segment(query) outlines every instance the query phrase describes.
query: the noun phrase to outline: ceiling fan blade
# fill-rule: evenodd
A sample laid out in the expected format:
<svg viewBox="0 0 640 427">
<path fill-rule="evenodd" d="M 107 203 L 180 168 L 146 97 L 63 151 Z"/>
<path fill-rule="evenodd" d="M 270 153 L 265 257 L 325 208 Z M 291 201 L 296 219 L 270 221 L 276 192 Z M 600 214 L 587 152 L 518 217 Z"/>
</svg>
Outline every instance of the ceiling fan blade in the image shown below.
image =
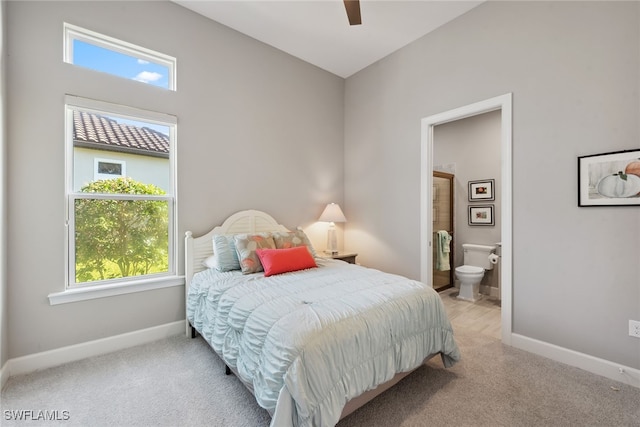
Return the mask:
<svg viewBox="0 0 640 427">
<path fill-rule="evenodd" d="M 361 19 L 360 4 L 359 0 L 343 0 L 350 25 L 361 25 Z"/>
</svg>

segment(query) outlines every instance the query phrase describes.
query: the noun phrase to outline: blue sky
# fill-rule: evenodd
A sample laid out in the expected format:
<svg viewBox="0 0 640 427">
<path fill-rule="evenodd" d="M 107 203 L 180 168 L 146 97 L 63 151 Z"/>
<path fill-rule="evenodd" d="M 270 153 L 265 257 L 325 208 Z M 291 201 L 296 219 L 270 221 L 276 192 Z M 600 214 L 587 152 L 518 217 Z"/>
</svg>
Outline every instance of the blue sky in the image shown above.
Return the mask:
<svg viewBox="0 0 640 427">
<path fill-rule="evenodd" d="M 168 67 L 143 60 L 78 40 L 73 40 L 73 64 L 94 70 L 104 72 L 121 77 L 138 81 L 163 88 L 168 89 L 169 85 L 168 77 L 169 71 Z M 122 119 L 118 117 L 108 116 L 120 123 L 125 123 L 140 127 L 147 127 L 168 135 L 170 131 L 168 127 L 145 122 Z"/>
<path fill-rule="evenodd" d="M 168 76 L 169 72 L 168 67 L 146 61 L 127 55 L 97 46 L 78 40 L 73 40 L 73 63 L 76 65 L 134 80 L 160 87 L 168 89 L 169 85 Z"/>
</svg>

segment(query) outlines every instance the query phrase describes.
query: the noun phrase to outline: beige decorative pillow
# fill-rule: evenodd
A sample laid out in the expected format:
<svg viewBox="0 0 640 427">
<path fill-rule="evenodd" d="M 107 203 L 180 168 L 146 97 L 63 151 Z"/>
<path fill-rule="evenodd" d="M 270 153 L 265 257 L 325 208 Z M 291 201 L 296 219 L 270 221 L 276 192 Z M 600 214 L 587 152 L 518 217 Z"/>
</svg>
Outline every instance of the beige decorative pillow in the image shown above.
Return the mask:
<svg viewBox="0 0 640 427">
<path fill-rule="evenodd" d="M 270 233 L 258 233 L 254 234 L 239 234 L 234 236 L 235 245 L 242 273 L 247 274 L 264 271 L 262 265 L 256 253 L 256 249 L 274 249 L 276 248 L 274 240 Z"/>
<path fill-rule="evenodd" d="M 284 232 L 273 232 L 272 235 L 277 249 L 286 249 L 299 246 L 306 246 L 313 257 L 315 258 L 316 254 L 314 249 L 310 241 L 306 235 L 303 230 L 298 229 L 294 231 Z"/>
</svg>

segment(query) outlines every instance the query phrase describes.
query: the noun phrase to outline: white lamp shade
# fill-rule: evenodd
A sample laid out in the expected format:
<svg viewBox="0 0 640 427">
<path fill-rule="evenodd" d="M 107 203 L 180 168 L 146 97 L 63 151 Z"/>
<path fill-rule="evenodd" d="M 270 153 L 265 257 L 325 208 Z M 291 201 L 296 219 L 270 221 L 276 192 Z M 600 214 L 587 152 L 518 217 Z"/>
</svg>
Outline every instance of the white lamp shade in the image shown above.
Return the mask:
<svg viewBox="0 0 640 427">
<path fill-rule="evenodd" d="M 334 203 L 329 203 L 326 207 L 322 213 L 318 220 L 325 222 L 345 222 L 347 221 L 341 209 L 338 204 Z"/>
</svg>

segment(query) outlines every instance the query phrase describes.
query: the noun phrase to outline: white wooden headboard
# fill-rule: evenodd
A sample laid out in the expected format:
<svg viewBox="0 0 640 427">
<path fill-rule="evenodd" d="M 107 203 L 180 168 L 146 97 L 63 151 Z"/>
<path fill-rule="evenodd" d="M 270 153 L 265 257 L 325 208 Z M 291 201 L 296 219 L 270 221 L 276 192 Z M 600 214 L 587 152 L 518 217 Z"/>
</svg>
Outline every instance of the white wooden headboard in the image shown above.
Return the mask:
<svg viewBox="0 0 640 427">
<path fill-rule="evenodd" d="M 213 235 L 217 235 L 281 231 L 289 231 L 287 228 L 280 224 L 272 217 L 268 214 L 264 212 L 256 210 L 244 210 L 236 213 L 230 216 L 224 221 L 222 225 L 217 226 L 207 233 L 198 237 L 193 237 L 192 232 L 188 230 L 185 234 L 185 305 L 187 301 L 189 287 L 194 274 L 206 268 L 203 263 L 207 257 L 213 255 L 213 248 L 212 239 Z M 188 321 L 186 323 L 186 331 L 188 337 L 190 334 L 190 327 Z"/>
</svg>

